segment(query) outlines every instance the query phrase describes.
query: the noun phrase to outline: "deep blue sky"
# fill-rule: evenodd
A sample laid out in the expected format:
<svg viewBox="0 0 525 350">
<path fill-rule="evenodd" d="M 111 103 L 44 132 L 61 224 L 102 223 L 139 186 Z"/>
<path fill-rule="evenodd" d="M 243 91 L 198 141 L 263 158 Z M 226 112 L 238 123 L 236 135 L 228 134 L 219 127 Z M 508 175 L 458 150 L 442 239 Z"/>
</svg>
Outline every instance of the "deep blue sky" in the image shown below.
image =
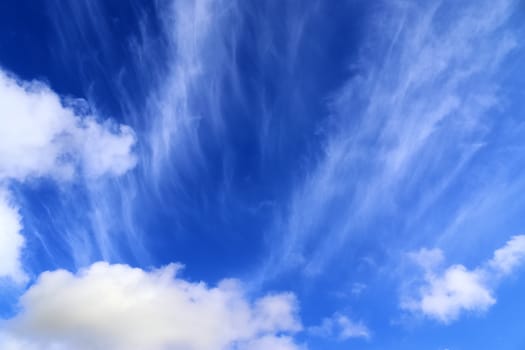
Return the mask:
<svg viewBox="0 0 525 350">
<path fill-rule="evenodd" d="M 18 297 L 45 271 L 64 269 L 75 272 L 101 260 L 150 270 L 175 262 L 184 263 L 183 278 L 214 285 L 224 278 L 237 278 L 245 284 L 250 299 L 271 293 L 292 292 L 297 298 L 302 329 L 294 334 L 295 341 L 311 349 L 525 349 L 523 326 L 525 281 L 521 246 L 512 251 L 512 271 L 502 268 L 495 252 L 525 232 L 525 160 L 523 3 L 514 0 L 421 2 L 317 1 L 51 1 L 19 1 L 0 2 L 0 68 L 22 81 L 42 81 L 67 104 L 73 99 L 83 99 L 75 113 L 130 126 L 136 135 L 136 166 L 119 176 L 59 182 L 45 177 L 5 180 L 23 219 L 24 248 L 21 260 L 29 281 L 25 288 L 6 282 L 0 297 L 0 310 L 6 319 L 16 314 Z M 424 248 L 443 257 L 434 267 Z M 467 272 L 456 279 L 446 279 L 459 266 Z M 351 325 L 346 328 L 336 322 L 342 315 Z"/>
</svg>

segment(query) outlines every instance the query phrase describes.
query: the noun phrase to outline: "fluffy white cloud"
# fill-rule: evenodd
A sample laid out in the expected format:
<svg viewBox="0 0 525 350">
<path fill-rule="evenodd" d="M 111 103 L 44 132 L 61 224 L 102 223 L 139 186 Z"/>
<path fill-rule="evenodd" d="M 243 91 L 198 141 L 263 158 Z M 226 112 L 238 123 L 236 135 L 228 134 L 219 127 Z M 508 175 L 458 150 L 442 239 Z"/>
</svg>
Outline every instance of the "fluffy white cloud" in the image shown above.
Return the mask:
<svg viewBox="0 0 525 350">
<path fill-rule="evenodd" d="M 4 72 L 0 68 L 0 277 L 10 277 L 21 282 L 23 278 L 20 257 L 24 240 L 21 234 L 22 224 L 17 209 L 8 198 L 8 185 L 10 181 L 25 181 L 32 178 L 43 177 L 50 177 L 57 180 L 68 180 L 81 173 L 90 179 L 106 175 L 121 175 L 134 166 L 136 162 L 132 149 L 136 139 L 131 128 L 106 121 L 101 123 L 94 117 L 79 112 L 79 102 L 64 104 L 59 96 L 42 83 L 20 81 Z"/>
<path fill-rule="evenodd" d="M 461 264 L 454 265 L 444 268 L 440 266 L 443 260 L 443 253 L 437 249 L 431 250 L 423 249 L 418 252 L 410 254 L 411 258 L 425 270 L 424 283 L 418 288 L 418 294 L 416 298 L 408 298 L 401 304 L 402 308 L 417 312 L 445 323 L 449 323 L 457 319 L 462 312 L 484 312 L 497 302 L 494 295 L 494 288 L 499 278 L 509 274 L 525 260 L 525 236 L 519 235 L 509 240 L 504 247 L 496 250 L 492 259 L 471 271 Z"/>
<path fill-rule="evenodd" d="M 71 178 L 77 170 L 84 170 L 88 176 L 100 176 L 105 174 L 120 175 L 134 166 L 136 161 L 131 149 L 135 141 L 134 134 L 130 127 L 113 125 L 109 122 L 98 123 L 94 117 L 77 115 L 74 107 L 64 105 L 59 96 L 42 83 L 18 81 L 0 70 L 0 180 L 12 179 L 23 180 L 29 177 L 50 176 L 56 178 Z"/>
<path fill-rule="evenodd" d="M 422 312 L 422 313 L 445 323 L 449 322 L 456 319 L 462 311 L 485 311 L 496 302 L 489 287 L 486 282 L 483 271 L 477 270 L 471 271 L 460 265 L 453 265 L 445 270 L 442 274 L 436 275 L 432 273 L 428 273 L 426 277 L 426 283 L 421 289 L 421 295 L 419 301 L 407 306 Z"/>
<path fill-rule="evenodd" d="M 176 276 L 180 266 L 172 265 L 150 272 L 124 265 L 110 265 L 106 263 L 97 263 L 75 275 L 62 270 L 42 274 L 37 282 L 21 298 L 21 312 L 4 325 L 4 344 L 9 344 L 14 349 L 95 349 L 152 350 L 156 349 L 205 350 L 235 349 L 241 350 L 276 349 L 288 350 L 299 349 L 289 336 L 302 328 L 296 316 L 297 308 L 295 297 L 290 294 L 282 294 L 266 296 L 252 303 L 247 298 L 238 282 L 234 280 L 224 280 L 215 287 L 209 287 L 202 283 L 189 282 Z"/>
<path fill-rule="evenodd" d="M 525 235 L 513 236 L 508 242 L 507 242 L 505 246 L 501 248 L 496 250 L 493 257 L 489 263 L 491 267 L 498 271 L 502 274 L 507 274 L 513 272 L 511 271 L 524 262 L 525 258 Z"/>
<path fill-rule="evenodd" d="M 22 248 L 24 243 L 24 239 L 20 232 L 22 227 L 21 220 L 17 207 L 13 204 L 8 192 L 4 190 L 0 186 L 0 276 L 8 276 L 12 278 L 16 281 L 21 281 L 26 278 L 21 265 L 19 253 Z"/>
<path fill-rule="evenodd" d="M 323 319 L 321 325 L 312 327 L 309 328 L 310 333 L 317 336 L 332 338 L 336 338 L 340 340 L 345 340 L 351 338 L 371 338 L 370 330 L 361 322 L 356 322 L 351 320 L 347 317 L 338 313 L 336 313 L 331 317 Z"/>
</svg>

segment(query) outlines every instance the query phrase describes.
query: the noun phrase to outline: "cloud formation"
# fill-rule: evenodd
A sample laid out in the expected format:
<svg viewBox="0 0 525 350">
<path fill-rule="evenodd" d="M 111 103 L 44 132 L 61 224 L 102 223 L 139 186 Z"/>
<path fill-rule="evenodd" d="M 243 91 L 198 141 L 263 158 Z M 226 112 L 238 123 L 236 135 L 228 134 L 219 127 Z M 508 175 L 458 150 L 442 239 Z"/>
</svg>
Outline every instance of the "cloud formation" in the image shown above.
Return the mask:
<svg viewBox="0 0 525 350">
<path fill-rule="evenodd" d="M 525 235 L 519 235 L 511 238 L 505 245 L 505 246 L 496 250 L 493 257 L 489 262 L 489 266 L 502 275 L 506 275 L 512 273 L 512 271 L 524 262 L 525 258 Z"/>
<path fill-rule="evenodd" d="M 500 73 L 506 68 L 505 62 L 518 47 L 517 33 L 507 27 L 516 2 L 511 0 L 462 3 L 444 1 L 428 4 L 417 2 L 389 3 L 370 25 L 368 46 L 364 46 L 358 62 L 352 62 L 355 72 L 335 95 L 330 104 L 334 128 L 328 130 L 323 154 L 293 193 L 283 219 L 279 217 L 274 231 L 280 236 L 285 232 L 281 250 L 271 259 L 272 271 L 303 266 L 303 270 L 312 274 L 321 273 L 343 247 L 347 256 L 358 256 L 347 251 L 354 249 L 349 241 L 373 231 L 395 234 L 382 225 L 385 219 L 402 217 L 403 232 L 394 232 L 411 240 L 423 236 L 415 234 L 413 223 L 429 214 L 449 190 L 459 182 L 474 176 L 470 161 L 490 143 L 490 120 L 486 117 L 503 105 L 502 79 Z M 398 214 L 409 211 L 415 214 L 404 217 Z M 471 199 L 462 197 L 464 205 Z M 454 213 L 450 213 L 450 220 L 454 221 Z"/>
<path fill-rule="evenodd" d="M 100 123 L 95 116 L 85 114 L 80 108 L 83 103 L 71 102 L 67 106 L 56 93 L 43 83 L 20 81 L 0 70 L 0 163 L 0 181 L 14 179 L 22 181 L 31 178 L 44 176 L 59 179 L 70 179 L 81 171 L 88 177 L 96 177 L 104 175 L 121 175 L 133 167 L 136 161 L 132 151 L 135 140 L 133 130 L 126 126 L 113 124 L 109 121 Z"/>
<path fill-rule="evenodd" d="M 452 265 L 446 268 L 442 268 L 443 254 L 439 249 L 428 250 L 424 249 L 409 255 L 424 271 L 423 283 L 417 288 L 418 292 L 416 297 L 406 299 L 401 305 L 404 309 L 419 313 L 444 323 L 449 323 L 457 319 L 464 312 L 484 312 L 497 302 L 493 292 L 499 279 L 510 274 L 525 261 L 525 235 L 511 237 L 505 246 L 495 251 L 492 259 L 485 263 L 471 270 L 460 264 Z"/>
<path fill-rule="evenodd" d="M 288 350 L 299 349 L 290 336 L 302 329 L 297 316 L 297 304 L 294 296 L 288 293 L 269 295 L 250 302 L 237 280 L 223 280 L 214 288 L 201 283 L 190 282 L 177 276 L 181 266 L 175 264 L 153 271 L 146 271 L 124 265 L 110 265 L 101 261 L 75 274 L 62 270 L 43 273 L 38 280 L 21 298 L 21 313 L 4 324 L 3 345 L 11 344 L 13 349 L 142 349 L 146 350 L 165 349 L 203 350 L 232 349 L 243 350 L 276 349 Z"/>
<path fill-rule="evenodd" d="M 340 340 L 346 340 L 350 338 L 365 338 L 367 339 L 371 337 L 371 333 L 367 326 L 360 322 L 353 321 L 346 316 L 336 313 L 332 317 L 324 318 L 322 322 L 319 326 L 310 327 L 309 330 L 311 334 L 322 337 L 333 338 Z"/>
<path fill-rule="evenodd" d="M 23 182 L 37 178 L 45 177 L 60 181 L 72 180 L 77 176 L 83 176 L 88 180 L 107 175 L 119 176 L 135 166 L 136 161 L 132 149 L 135 142 L 134 132 L 130 127 L 114 123 L 110 121 L 99 122 L 96 117 L 85 112 L 85 102 L 81 100 L 63 100 L 45 84 L 40 82 L 28 82 L 19 80 L 0 69 L 0 224 L 0 234 L 1 258 L 0 277 L 10 277 L 18 281 L 24 280 L 20 258 L 21 250 L 24 244 L 24 239 L 21 233 L 23 226 L 18 210 L 9 193 L 9 183 L 13 181 Z"/>
<path fill-rule="evenodd" d="M 0 187 L 0 276 L 8 276 L 19 282 L 23 281 L 25 277 L 20 259 L 20 252 L 24 243 L 24 239 L 20 232 L 22 227 L 21 218 L 18 212 L 18 208 L 13 204 L 8 192 Z"/>
</svg>

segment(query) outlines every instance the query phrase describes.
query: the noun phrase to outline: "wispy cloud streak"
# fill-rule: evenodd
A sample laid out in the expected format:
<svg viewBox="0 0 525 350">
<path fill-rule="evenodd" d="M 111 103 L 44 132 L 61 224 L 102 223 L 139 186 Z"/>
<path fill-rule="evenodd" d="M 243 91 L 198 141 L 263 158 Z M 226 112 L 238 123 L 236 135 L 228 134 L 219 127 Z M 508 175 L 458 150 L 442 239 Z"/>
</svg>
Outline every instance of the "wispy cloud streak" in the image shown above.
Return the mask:
<svg viewBox="0 0 525 350">
<path fill-rule="evenodd" d="M 282 245 L 266 269 L 270 275 L 283 269 L 300 266 L 306 267 L 307 274 L 321 272 L 326 263 L 344 251 L 352 258 L 356 252 L 349 242 L 358 238 L 377 242 L 391 242 L 394 246 L 423 238 L 416 235 L 414 225 L 438 204 L 443 194 L 475 175 L 472 161 L 491 142 L 495 131 L 501 132 L 500 123 L 486 117 L 490 114 L 504 119 L 505 104 L 501 86 L 506 76 L 505 60 L 521 47 L 508 21 L 515 5 L 512 1 L 454 3 L 445 1 L 429 5 L 404 3 L 384 5 L 371 20 L 368 43 L 362 51 L 361 61 L 350 67 L 359 74 L 344 85 L 333 99 L 331 105 L 333 114 L 323 154 L 292 197 L 284 218 L 276 221 L 276 237 L 282 237 Z M 403 238 L 394 243 L 392 234 Z M 393 223 L 397 229 L 388 229 Z M 394 223 L 393 214 L 399 218 Z"/>
<path fill-rule="evenodd" d="M 87 192 L 80 194 L 89 213 L 82 225 L 88 224 L 90 228 L 80 227 L 74 223 L 61 222 L 61 227 L 71 233 L 63 236 L 77 257 L 76 265 L 81 266 L 100 258 L 110 261 L 125 261 L 126 257 L 149 264 L 150 258 L 144 244 L 153 233 L 144 233 L 142 223 L 147 217 L 143 205 L 145 200 L 157 207 L 165 207 L 165 190 L 173 191 L 180 197 L 187 196 L 180 177 L 190 178 L 198 171 L 205 173 L 207 168 L 202 148 L 212 139 L 219 143 L 223 123 L 220 103 L 221 85 L 224 73 L 231 69 L 232 51 L 224 43 L 235 24 L 235 2 L 212 1 L 207 0 L 191 1 L 184 0 L 141 6 L 133 3 L 129 4 L 134 18 L 138 19 L 137 31 L 128 33 L 126 42 L 118 43 L 113 31 L 114 25 L 106 7 L 97 2 L 79 2 L 65 5 L 55 4 L 56 10 L 51 12 L 63 59 L 72 56 L 67 50 L 71 42 L 78 42 L 89 54 L 88 59 L 106 79 L 108 86 L 98 91 L 107 91 L 116 99 L 120 118 L 133 126 L 137 134 L 136 152 L 139 166 L 125 177 L 118 180 L 87 182 Z M 93 73 L 76 66 L 69 68 L 74 72 L 78 71 L 87 83 L 85 92 L 95 104 L 100 99 L 93 91 Z M 91 240 L 95 246 L 88 258 L 82 246 Z M 62 197 L 65 203 L 78 201 L 78 193 Z M 122 62 L 120 46 L 128 59 L 122 69 L 114 66 Z M 77 57 L 78 63 L 87 58 Z"/>
</svg>

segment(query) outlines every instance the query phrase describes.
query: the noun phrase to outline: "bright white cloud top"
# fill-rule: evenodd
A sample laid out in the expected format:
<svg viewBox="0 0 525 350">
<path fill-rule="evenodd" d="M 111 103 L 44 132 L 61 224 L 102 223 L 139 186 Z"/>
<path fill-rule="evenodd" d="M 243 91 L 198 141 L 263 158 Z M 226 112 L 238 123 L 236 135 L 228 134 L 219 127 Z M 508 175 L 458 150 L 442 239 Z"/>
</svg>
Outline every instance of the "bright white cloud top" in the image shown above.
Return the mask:
<svg viewBox="0 0 525 350">
<path fill-rule="evenodd" d="M 248 300 L 239 282 L 234 280 L 223 280 L 214 288 L 202 283 L 189 282 L 177 276 L 180 266 L 172 265 L 149 272 L 124 265 L 110 265 L 106 263 L 97 263 L 75 275 L 62 270 L 42 274 L 39 279 L 21 298 L 22 311 L 16 317 L 5 324 L 4 341 L 10 343 L 14 349 L 73 349 L 158 350 L 163 349 L 186 350 L 214 350 L 227 349 L 250 350 L 267 349 L 292 350 L 300 348 L 288 336 L 302 329 L 297 316 L 297 302 L 292 294 L 268 295 L 252 302 Z"/>
<path fill-rule="evenodd" d="M 408 298 L 401 304 L 404 309 L 414 311 L 444 323 L 449 323 L 458 319 L 463 312 L 485 312 L 497 302 L 494 294 L 494 290 L 500 278 L 510 275 L 525 261 L 525 235 L 519 235 L 510 239 L 505 246 L 495 251 L 493 258 L 486 263 L 471 270 L 460 264 L 456 264 L 445 268 L 442 267 L 443 255 L 441 251 L 437 249 L 430 250 L 422 249 L 418 252 L 411 254 L 411 258 L 424 270 L 424 281 L 419 287 L 419 295 L 415 298 Z"/>
<path fill-rule="evenodd" d="M 131 149 L 135 141 L 133 130 L 127 126 L 117 125 L 110 121 L 100 122 L 92 115 L 83 115 L 75 110 L 74 102 L 66 106 L 59 96 L 43 83 L 21 81 L 0 71 L 0 135 L 0 181 L 13 179 L 22 181 L 34 177 L 52 177 L 56 179 L 70 179 L 81 172 L 90 177 L 96 177 L 104 175 L 121 175 L 133 167 L 137 163 Z"/>
<path fill-rule="evenodd" d="M 9 194 L 9 184 L 12 180 L 21 182 L 43 177 L 52 178 L 59 181 L 72 180 L 76 176 L 83 176 L 90 180 L 105 175 L 121 175 L 136 165 L 136 160 L 132 150 L 135 140 L 134 132 L 130 127 L 116 124 L 110 121 L 100 122 L 93 116 L 79 113 L 73 103 L 67 106 L 59 96 L 43 83 L 20 81 L 0 69 L 0 250 L 0 277 L 10 277 L 19 282 L 25 278 L 19 257 L 25 241 L 21 233 L 23 225 L 15 200 Z"/>
<path fill-rule="evenodd" d="M 25 278 L 20 258 L 20 252 L 24 243 L 24 239 L 20 232 L 22 228 L 21 219 L 17 209 L 13 204 L 8 192 L 0 187 L 0 276 L 8 276 L 21 283 Z"/>
</svg>

